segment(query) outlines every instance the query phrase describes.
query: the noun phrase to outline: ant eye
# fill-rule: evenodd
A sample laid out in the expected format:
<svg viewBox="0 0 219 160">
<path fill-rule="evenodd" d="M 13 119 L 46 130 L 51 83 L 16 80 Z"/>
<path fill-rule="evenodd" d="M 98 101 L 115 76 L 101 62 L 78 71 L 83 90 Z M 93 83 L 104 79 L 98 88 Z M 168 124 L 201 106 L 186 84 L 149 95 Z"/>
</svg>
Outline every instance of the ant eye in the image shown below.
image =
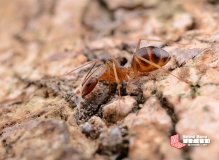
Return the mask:
<svg viewBox="0 0 219 160">
<path fill-rule="evenodd" d="M 93 77 L 91 77 L 86 83 L 84 87 L 83 86 L 82 94 L 82 98 L 83 98 L 92 91 L 97 84 L 98 83 L 98 79 Z"/>
<path fill-rule="evenodd" d="M 92 84 L 89 82 L 87 82 L 86 85 L 88 87 Z"/>
</svg>

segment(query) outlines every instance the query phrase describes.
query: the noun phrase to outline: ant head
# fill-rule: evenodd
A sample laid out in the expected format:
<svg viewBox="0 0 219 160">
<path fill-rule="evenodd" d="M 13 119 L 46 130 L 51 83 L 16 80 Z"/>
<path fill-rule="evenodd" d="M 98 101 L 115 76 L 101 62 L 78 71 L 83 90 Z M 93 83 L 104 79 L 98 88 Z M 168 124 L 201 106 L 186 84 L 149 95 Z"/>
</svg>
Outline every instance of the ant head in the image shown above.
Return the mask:
<svg viewBox="0 0 219 160">
<path fill-rule="evenodd" d="M 91 77 L 87 80 L 89 81 L 87 81 L 83 84 L 82 91 L 82 98 L 83 98 L 91 92 L 97 84 L 98 83 L 98 79 L 94 77 Z"/>
</svg>

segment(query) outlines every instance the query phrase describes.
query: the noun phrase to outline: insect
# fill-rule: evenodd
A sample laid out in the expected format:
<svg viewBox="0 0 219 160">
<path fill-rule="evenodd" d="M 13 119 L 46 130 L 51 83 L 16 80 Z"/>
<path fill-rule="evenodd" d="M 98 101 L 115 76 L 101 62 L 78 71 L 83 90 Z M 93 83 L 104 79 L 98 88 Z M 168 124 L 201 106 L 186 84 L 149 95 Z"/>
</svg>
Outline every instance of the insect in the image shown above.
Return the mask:
<svg viewBox="0 0 219 160">
<path fill-rule="evenodd" d="M 118 85 L 119 97 L 121 97 L 120 88 L 121 87 L 120 82 L 122 81 L 126 81 L 126 82 L 130 79 L 138 77 L 141 73 L 147 73 L 158 69 L 162 69 L 177 78 L 182 81 L 186 82 L 178 77 L 172 74 L 168 71 L 162 68 L 162 67 L 170 61 L 171 57 L 169 53 L 162 49 L 157 47 L 151 46 L 144 47 L 140 48 L 140 44 L 142 40 L 148 41 L 163 42 L 167 44 L 170 41 L 164 40 L 159 40 L 143 39 L 143 38 L 138 40 L 138 43 L 136 48 L 136 52 L 134 53 L 129 67 L 125 67 L 120 65 L 118 61 L 112 56 L 110 54 L 111 61 L 106 61 L 105 65 L 102 65 L 93 70 L 98 61 L 99 60 L 94 60 L 87 63 L 67 73 L 67 75 L 78 69 L 83 67 L 87 65 L 92 65 L 82 83 L 82 87 L 80 93 L 82 98 L 83 98 L 90 93 L 91 93 L 97 84 L 99 80 L 107 80 L 110 86 L 111 83 L 116 82 Z"/>
</svg>

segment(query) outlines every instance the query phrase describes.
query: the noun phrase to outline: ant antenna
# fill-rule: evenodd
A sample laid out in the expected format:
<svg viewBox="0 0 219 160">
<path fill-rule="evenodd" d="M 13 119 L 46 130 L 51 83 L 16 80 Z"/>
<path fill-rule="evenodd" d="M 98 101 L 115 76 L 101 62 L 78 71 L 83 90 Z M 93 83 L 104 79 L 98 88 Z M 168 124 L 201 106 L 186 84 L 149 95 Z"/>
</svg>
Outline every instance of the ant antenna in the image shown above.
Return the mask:
<svg viewBox="0 0 219 160">
<path fill-rule="evenodd" d="M 82 65 L 76 68 L 65 74 L 65 76 L 66 76 L 79 69 L 90 64 L 94 63 L 91 68 L 92 69 L 98 61 L 99 60 L 94 59 L 96 60 L 93 60 Z"/>
</svg>

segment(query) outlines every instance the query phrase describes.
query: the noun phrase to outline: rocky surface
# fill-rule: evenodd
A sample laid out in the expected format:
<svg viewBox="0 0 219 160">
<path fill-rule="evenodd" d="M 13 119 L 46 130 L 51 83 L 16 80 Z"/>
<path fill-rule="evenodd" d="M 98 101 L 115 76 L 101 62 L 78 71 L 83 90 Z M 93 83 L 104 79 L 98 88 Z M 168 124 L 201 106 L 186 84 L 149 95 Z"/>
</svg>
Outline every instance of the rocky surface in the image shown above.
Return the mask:
<svg viewBox="0 0 219 160">
<path fill-rule="evenodd" d="M 219 2 L 212 0 L 206 0 L 197 2 L 189 1 L 171 0 L 167 1 L 155 0 L 144 1 L 140 0 L 129 1 L 125 0 L 97 0 L 93 1 L 85 0 L 78 1 L 74 0 L 18 0 L 14 1 L 0 0 L 0 86 L 0 159 L 49 159 L 102 160 L 106 159 L 143 160 L 203 160 L 208 159 L 219 160 L 218 149 L 219 138 L 217 134 L 219 123 L 218 114 L 219 98 L 219 29 Z M 107 81 L 100 81 L 92 92 L 83 99 L 80 95 L 82 81 L 89 70 L 89 66 L 85 66 L 66 76 L 66 73 L 79 66 L 95 59 L 99 60 L 98 65 L 104 64 L 112 55 L 122 65 L 129 66 L 139 38 L 162 39 L 169 39 L 168 44 L 142 41 L 141 47 L 150 45 L 161 47 L 173 56 L 170 61 L 162 69 L 147 73 L 123 83 L 121 85 L 111 84 L 110 89 Z M 179 150 L 170 145 L 170 136 L 177 133 L 181 135 L 199 135 L 208 136 L 212 142 L 207 146 L 197 147 L 187 146 Z M 121 96 L 120 98 L 118 90 L 120 86 Z"/>
</svg>

